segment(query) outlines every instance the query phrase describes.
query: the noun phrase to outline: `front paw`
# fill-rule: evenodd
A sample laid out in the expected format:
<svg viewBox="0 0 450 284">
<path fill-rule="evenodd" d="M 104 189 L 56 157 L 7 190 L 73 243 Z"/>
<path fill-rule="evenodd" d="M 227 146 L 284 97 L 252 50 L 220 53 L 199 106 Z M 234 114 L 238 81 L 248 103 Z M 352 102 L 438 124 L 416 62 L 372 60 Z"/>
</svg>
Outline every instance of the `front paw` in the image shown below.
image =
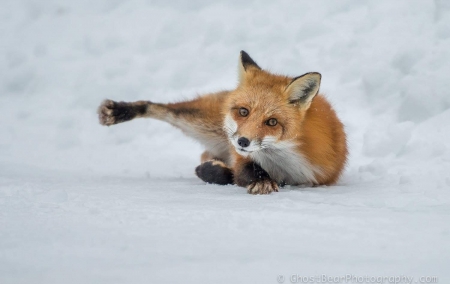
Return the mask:
<svg viewBox="0 0 450 284">
<path fill-rule="evenodd" d="M 265 180 L 258 181 L 252 183 L 247 186 L 247 192 L 250 194 L 269 194 L 272 192 L 278 192 L 278 187 L 277 183 L 271 180 L 267 179 Z"/>
<path fill-rule="evenodd" d="M 198 177 L 204 181 L 208 183 L 212 183 L 224 185 L 231 184 L 233 183 L 233 174 L 231 170 L 222 161 L 216 160 L 210 160 L 212 161 L 207 161 L 198 166 L 195 170 Z"/>
<path fill-rule="evenodd" d="M 119 123 L 128 121 L 133 119 L 140 115 L 144 114 L 146 111 L 146 102 L 137 102 L 133 103 L 121 102 L 117 102 L 110 100 L 106 100 L 99 106 L 98 110 L 99 120 L 100 124 L 108 126 Z"/>
<path fill-rule="evenodd" d="M 99 107 L 97 111 L 97 112 L 99 116 L 99 123 L 102 125 L 109 126 L 115 124 L 119 122 L 117 116 L 119 113 L 118 103 L 114 101 L 110 100 L 106 100 L 102 102 L 102 103 Z"/>
</svg>

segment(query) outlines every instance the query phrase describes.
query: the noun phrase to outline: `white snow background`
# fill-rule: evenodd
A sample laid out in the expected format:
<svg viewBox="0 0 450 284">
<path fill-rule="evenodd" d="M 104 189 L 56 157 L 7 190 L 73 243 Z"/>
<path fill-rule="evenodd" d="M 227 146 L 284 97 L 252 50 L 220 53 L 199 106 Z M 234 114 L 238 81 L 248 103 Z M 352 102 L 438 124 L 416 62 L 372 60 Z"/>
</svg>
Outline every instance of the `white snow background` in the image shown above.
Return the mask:
<svg viewBox="0 0 450 284">
<path fill-rule="evenodd" d="M 445 0 L 427 1 L 202 1 L 105 0 L 89 1 L 2 0 L 0 8 L 0 283 L 277 283 L 277 275 L 283 275 L 287 284 L 291 274 L 340 276 L 345 274 L 377 276 L 439 276 L 439 283 L 450 283 L 450 2 Z M 237 82 L 237 62 L 240 49 L 247 51 L 260 66 L 274 72 L 294 76 L 313 71 L 322 73 L 321 92 L 325 93 L 346 125 L 350 154 L 347 169 L 337 186 L 313 188 L 288 187 L 268 196 L 252 196 L 240 187 L 206 185 L 193 174 L 203 148 L 166 123 L 142 119 L 107 128 L 99 125 L 95 108 L 106 98 L 128 101 L 143 100 L 166 102 L 192 98 L 201 93 L 233 88 Z"/>
</svg>

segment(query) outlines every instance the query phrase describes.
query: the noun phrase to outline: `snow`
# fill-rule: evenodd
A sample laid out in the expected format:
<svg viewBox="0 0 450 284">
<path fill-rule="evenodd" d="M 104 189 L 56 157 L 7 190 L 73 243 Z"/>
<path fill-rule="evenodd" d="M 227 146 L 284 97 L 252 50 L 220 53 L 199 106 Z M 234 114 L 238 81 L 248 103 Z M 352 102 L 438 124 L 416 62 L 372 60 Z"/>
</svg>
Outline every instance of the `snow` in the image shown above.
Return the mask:
<svg viewBox="0 0 450 284">
<path fill-rule="evenodd" d="M 291 275 L 309 276 L 318 275 L 340 276 L 346 274 L 377 276 L 439 276 L 439 283 L 450 282 L 450 150 L 448 143 L 450 136 L 450 5 L 448 1 L 225 1 L 107 1 L 70 1 L 4 0 L 0 12 L 0 283 L 277 283 L 277 275 L 283 275 L 287 284 Z M 107 128 L 99 125 L 95 111 L 102 99 L 166 102 L 191 98 L 198 94 L 235 87 L 237 80 L 237 60 L 240 49 L 246 50 L 259 65 L 274 72 L 295 76 L 314 71 L 322 73 L 321 91 L 327 95 L 345 124 L 349 139 L 350 159 L 345 173 L 336 186 L 314 188 L 288 187 L 268 196 L 251 196 L 240 187 L 206 185 L 193 175 L 202 150 L 199 145 L 168 125 L 154 120 L 139 120 Z"/>
</svg>

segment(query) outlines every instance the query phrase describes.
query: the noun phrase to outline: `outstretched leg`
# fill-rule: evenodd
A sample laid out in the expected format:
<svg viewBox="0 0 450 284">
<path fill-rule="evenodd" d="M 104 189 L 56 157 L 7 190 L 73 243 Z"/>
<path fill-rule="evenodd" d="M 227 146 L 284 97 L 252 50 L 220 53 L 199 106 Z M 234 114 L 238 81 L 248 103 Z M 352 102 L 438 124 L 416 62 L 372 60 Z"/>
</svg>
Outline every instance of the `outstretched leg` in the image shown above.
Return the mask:
<svg viewBox="0 0 450 284">
<path fill-rule="evenodd" d="M 100 124 L 108 126 L 124 122 L 129 121 L 135 118 L 145 117 L 152 118 L 167 122 L 180 129 L 187 135 L 195 139 L 204 145 L 208 151 L 218 158 L 223 161 L 228 162 L 229 156 L 228 142 L 225 134 L 223 130 L 223 121 L 222 110 L 223 104 L 228 92 L 220 92 L 199 97 L 193 100 L 183 102 L 166 104 L 154 103 L 149 101 L 127 102 L 117 102 L 110 100 L 105 100 L 98 109 L 98 112 Z"/>
<path fill-rule="evenodd" d="M 201 96 L 193 100 L 176 103 L 163 104 L 159 103 L 155 103 L 148 101 L 126 102 L 117 102 L 110 100 L 106 100 L 99 106 L 98 111 L 100 123 L 107 126 L 132 120 L 133 118 L 147 117 L 165 121 L 184 130 L 186 125 L 201 130 L 205 129 L 224 136 L 222 128 L 223 121 L 222 110 L 223 104 L 229 92 L 222 92 Z"/>
</svg>

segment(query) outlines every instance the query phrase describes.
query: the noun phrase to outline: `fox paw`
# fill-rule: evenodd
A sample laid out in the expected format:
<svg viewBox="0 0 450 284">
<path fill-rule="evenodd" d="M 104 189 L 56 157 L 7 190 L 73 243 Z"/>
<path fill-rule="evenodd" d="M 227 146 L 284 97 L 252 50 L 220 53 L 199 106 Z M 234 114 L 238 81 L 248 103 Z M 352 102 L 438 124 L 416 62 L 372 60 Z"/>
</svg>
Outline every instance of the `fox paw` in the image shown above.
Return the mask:
<svg viewBox="0 0 450 284">
<path fill-rule="evenodd" d="M 216 160 L 211 160 L 205 162 L 198 166 L 195 170 L 198 177 L 204 181 L 208 183 L 221 184 L 219 185 L 233 184 L 233 174 L 231 170 L 223 162 Z"/>
<path fill-rule="evenodd" d="M 123 106 L 122 108 L 119 107 L 117 102 L 110 100 L 106 100 L 102 102 L 102 103 L 99 107 L 97 111 L 97 112 L 99 116 L 99 120 L 100 124 L 108 126 L 115 124 L 120 122 L 118 117 L 123 110 Z"/>
<path fill-rule="evenodd" d="M 247 186 L 247 192 L 250 194 L 269 194 L 272 192 L 278 192 L 278 186 L 276 182 L 267 179 L 267 180 L 258 181 L 252 183 Z"/>
<path fill-rule="evenodd" d="M 148 102 L 141 101 L 132 103 L 122 102 L 117 102 L 110 100 L 106 100 L 99 106 L 98 110 L 99 120 L 100 124 L 108 126 L 119 123 L 131 120 L 146 113 Z"/>
</svg>

